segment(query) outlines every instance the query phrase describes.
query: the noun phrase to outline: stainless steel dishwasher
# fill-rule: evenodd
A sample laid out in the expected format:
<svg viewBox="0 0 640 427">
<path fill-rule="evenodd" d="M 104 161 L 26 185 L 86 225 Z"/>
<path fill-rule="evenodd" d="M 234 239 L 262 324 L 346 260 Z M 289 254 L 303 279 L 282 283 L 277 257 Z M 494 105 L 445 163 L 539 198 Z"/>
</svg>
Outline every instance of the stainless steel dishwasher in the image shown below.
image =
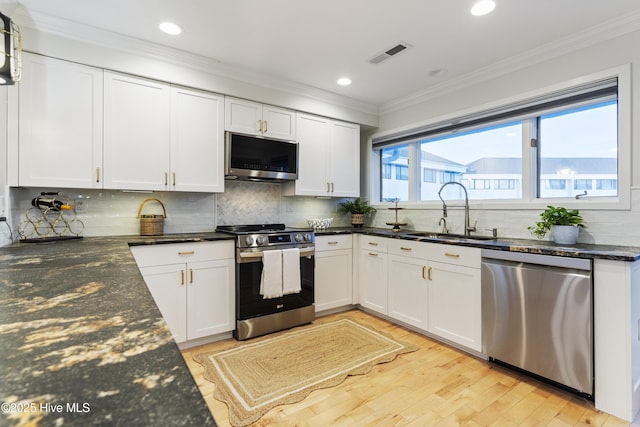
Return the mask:
<svg viewBox="0 0 640 427">
<path fill-rule="evenodd" d="M 504 363 L 550 380 L 589 398 L 593 398 L 593 305 L 592 260 L 491 250 L 483 250 L 481 275 L 482 285 L 482 351 L 492 361 Z"/>
</svg>

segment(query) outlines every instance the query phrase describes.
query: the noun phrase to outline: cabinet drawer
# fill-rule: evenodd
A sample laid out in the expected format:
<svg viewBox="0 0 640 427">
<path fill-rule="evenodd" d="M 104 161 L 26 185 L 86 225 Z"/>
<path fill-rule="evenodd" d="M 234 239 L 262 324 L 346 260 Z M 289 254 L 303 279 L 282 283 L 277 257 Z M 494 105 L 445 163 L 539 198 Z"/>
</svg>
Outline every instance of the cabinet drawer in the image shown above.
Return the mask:
<svg viewBox="0 0 640 427">
<path fill-rule="evenodd" d="M 352 249 L 352 235 L 343 235 L 321 236 L 316 236 L 315 241 L 315 247 L 316 252 L 322 251 L 344 249 Z"/>
<path fill-rule="evenodd" d="M 139 267 L 143 267 L 192 262 L 234 258 L 234 245 L 233 241 L 226 241 L 224 242 L 204 242 L 150 245 L 132 246 L 131 251 Z"/>
<path fill-rule="evenodd" d="M 429 252 L 428 260 L 474 268 L 481 268 L 481 249 L 477 248 L 453 245 L 439 244 L 431 244 Z"/>
<path fill-rule="evenodd" d="M 405 256 L 422 259 L 428 259 L 431 254 L 441 245 L 430 243 L 420 242 L 398 239 L 391 239 L 388 243 L 388 253 L 396 255 Z"/>
<path fill-rule="evenodd" d="M 360 249 L 363 249 L 387 253 L 388 249 L 388 241 L 392 239 L 390 239 L 379 237 L 373 236 L 361 235 L 359 241 L 360 245 Z"/>
</svg>

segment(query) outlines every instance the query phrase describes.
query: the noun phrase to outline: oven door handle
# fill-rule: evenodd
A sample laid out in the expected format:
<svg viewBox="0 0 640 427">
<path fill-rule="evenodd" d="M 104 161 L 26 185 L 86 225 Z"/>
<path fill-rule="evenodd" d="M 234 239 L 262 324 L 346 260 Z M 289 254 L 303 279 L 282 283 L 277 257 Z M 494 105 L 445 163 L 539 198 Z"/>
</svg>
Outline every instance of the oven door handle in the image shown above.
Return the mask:
<svg viewBox="0 0 640 427">
<path fill-rule="evenodd" d="M 239 256 L 242 260 L 246 260 L 248 261 L 252 260 L 256 260 L 262 259 L 263 254 L 264 250 L 260 252 L 239 252 Z M 314 255 L 315 250 L 315 246 L 310 246 L 308 247 L 300 248 L 300 257 L 311 256 L 309 255 Z"/>
</svg>

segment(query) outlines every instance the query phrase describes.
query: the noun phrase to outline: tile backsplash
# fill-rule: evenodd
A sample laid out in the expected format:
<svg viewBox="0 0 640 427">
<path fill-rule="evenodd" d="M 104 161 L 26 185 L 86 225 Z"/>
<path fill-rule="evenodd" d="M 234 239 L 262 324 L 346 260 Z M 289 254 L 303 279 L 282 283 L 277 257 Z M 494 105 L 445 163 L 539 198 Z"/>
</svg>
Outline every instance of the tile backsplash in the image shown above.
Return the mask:
<svg viewBox="0 0 640 427">
<path fill-rule="evenodd" d="M 146 193 L 103 190 L 36 188 L 10 188 L 11 224 L 15 240 L 19 230 L 32 230 L 25 226 L 27 213 L 31 207 L 31 200 L 43 191 L 60 191 L 69 202 L 76 205 L 77 219 L 84 224 L 83 236 L 125 235 L 139 235 L 140 223 L 137 214 L 142 203 L 149 198 L 159 199 L 165 206 L 168 215 L 163 225 L 165 234 L 176 233 L 213 231 L 218 224 L 284 223 L 290 226 L 307 227 L 307 218 L 334 217 L 334 225 L 349 225 L 348 215 L 336 213 L 336 206 L 340 199 L 322 199 L 311 197 L 285 197 L 281 195 L 280 184 L 226 181 L 225 193 L 215 194 L 203 193 L 163 192 Z M 147 201 L 142 208 L 142 214 L 163 214 L 162 207 L 155 201 Z M 36 235 L 27 237 L 40 237 Z"/>
</svg>

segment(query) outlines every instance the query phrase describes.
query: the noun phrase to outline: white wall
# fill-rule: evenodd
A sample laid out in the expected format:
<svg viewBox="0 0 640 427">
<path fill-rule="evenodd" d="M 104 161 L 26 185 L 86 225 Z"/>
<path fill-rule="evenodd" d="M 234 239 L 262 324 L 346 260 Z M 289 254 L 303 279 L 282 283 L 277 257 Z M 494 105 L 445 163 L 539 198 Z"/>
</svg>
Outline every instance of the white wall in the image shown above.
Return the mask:
<svg viewBox="0 0 640 427">
<path fill-rule="evenodd" d="M 568 52 L 564 49 L 558 48 L 556 52 L 549 48 L 540 62 L 535 63 L 534 58 L 522 59 L 526 67 L 510 64 L 508 73 L 496 69 L 492 78 L 486 78 L 486 73 L 472 83 L 473 77 L 463 81 L 459 89 L 452 89 L 431 98 L 425 97 L 418 104 L 403 106 L 398 102 L 383 107 L 381 116 L 379 133 L 387 133 L 406 128 L 433 118 L 450 116 L 462 111 L 466 111 L 587 75 L 626 64 L 631 64 L 632 76 L 632 107 L 640 104 L 640 54 L 640 31 L 634 31 Z M 631 210 L 591 210 L 585 207 L 581 212 L 586 221 L 587 228 L 581 232 L 580 242 L 640 246 L 640 172 L 640 116 L 634 109 L 632 113 L 632 171 Z M 471 221 L 478 220 L 479 231 L 486 234 L 491 233 L 482 229 L 497 227 L 501 236 L 509 237 L 532 238 L 525 226 L 534 225 L 540 210 L 503 209 L 497 210 L 472 209 Z M 430 209 L 406 210 L 401 212 L 400 222 L 408 222 L 410 227 L 425 230 L 437 230 L 442 212 L 436 206 Z M 456 231 L 462 231 L 462 212 L 450 212 L 449 225 Z M 378 211 L 373 225 L 384 227 L 391 218 L 392 212 Z"/>
</svg>

